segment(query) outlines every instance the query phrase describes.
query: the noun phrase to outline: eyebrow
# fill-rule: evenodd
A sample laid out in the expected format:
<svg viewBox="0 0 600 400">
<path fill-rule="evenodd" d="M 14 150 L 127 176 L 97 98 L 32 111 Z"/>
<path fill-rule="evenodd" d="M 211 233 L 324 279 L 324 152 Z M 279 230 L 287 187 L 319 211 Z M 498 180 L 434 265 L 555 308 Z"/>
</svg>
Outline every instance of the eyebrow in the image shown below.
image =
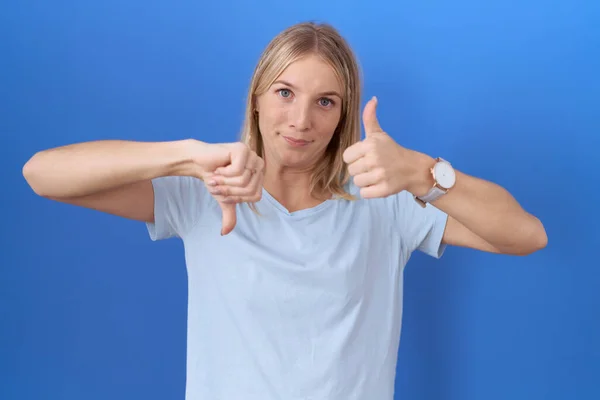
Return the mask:
<svg viewBox="0 0 600 400">
<path fill-rule="evenodd" d="M 336 96 L 340 98 L 340 99 L 344 98 L 336 91 L 327 91 L 319 94 L 319 95 L 324 96 Z M 289 87 L 293 89 L 297 88 L 292 84 L 286 81 L 282 80 L 278 80 L 273 83 L 274 84 L 282 84 Z"/>
</svg>

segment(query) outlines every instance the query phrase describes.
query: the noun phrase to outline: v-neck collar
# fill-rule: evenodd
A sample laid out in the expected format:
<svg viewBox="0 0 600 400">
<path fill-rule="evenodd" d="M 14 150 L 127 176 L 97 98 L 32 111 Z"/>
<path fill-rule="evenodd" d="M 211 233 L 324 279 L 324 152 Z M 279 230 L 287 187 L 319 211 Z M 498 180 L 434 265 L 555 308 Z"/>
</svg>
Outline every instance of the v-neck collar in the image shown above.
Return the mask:
<svg viewBox="0 0 600 400">
<path fill-rule="evenodd" d="M 312 207 L 292 212 L 291 212 L 285 207 L 276 199 L 265 189 L 263 188 L 262 192 L 263 194 L 263 198 L 269 202 L 281 213 L 288 217 L 296 218 L 300 218 L 311 215 L 330 206 L 334 199 L 328 199 L 317 205 Z"/>
</svg>

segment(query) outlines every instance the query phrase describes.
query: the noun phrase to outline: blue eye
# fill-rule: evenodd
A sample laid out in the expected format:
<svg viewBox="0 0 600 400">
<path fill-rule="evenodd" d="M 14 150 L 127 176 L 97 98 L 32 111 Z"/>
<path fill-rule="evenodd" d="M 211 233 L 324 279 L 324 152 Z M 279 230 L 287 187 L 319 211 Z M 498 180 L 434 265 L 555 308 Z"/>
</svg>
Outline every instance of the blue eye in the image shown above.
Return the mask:
<svg viewBox="0 0 600 400">
<path fill-rule="evenodd" d="M 291 92 L 287 89 L 281 89 L 277 91 L 279 92 L 279 93 L 282 97 L 286 98 L 290 96 L 291 96 Z"/>
<path fill-rule="evenodd" d="M 331 99 L 327 98 L 324 98 L 320 99 L 320 105 L 327 107 L 334 104 L 334 103 Z"/>
</svg>

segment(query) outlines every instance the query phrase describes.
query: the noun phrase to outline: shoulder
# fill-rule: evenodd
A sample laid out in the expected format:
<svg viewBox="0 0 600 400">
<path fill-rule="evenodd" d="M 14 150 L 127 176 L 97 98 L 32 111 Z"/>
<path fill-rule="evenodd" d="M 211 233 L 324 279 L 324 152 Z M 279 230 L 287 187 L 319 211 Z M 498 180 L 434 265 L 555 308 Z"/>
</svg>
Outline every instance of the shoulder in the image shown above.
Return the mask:
<svg viewBox="0 0 600 400">
<path fill-rule="evenodd" d="M 193 191 L 199 193 L 206 191 L 203 181 L 197 178 L 188 176 L 163 176 L 152 179 L 153 186 L 158 190 L 168 190 L 172 194 L 182 194 L 181 190 Z"/>
<path fill-rule="evenodd" d="M 447 219 L 447 214 L 430 204 L 423 208 L 415 199 L 413 195 L 407 191 L 403 191 L 383 198 L 365 199 L 360 196 L 360 188 L 355 185 L 353 181 L 350 181 L 347 186 L 348 192 L 356 197 L 355 203 L 360 204 L 360 208 L 368 208 L 370 217 L 377 217 L 379 223 L 391 223 L 396 230 L 401 234 L 409 237 L 420 236 L 417 232 L 427 232 L 435 227 L 441 229 L 445 226 Z"/>
<path fill-rule="evenodd" d="M 183 176 L 166 176 L 152 179 L 152 183 L 154 195 L 154 211 L 155 219 L 154 223 L 148 224 L 153 240 L 175 236 L 184 237 L 202 216 L 214 208 L 212 197 L 206 188 L 203 181 L 195 177 Z"/>
</svg>

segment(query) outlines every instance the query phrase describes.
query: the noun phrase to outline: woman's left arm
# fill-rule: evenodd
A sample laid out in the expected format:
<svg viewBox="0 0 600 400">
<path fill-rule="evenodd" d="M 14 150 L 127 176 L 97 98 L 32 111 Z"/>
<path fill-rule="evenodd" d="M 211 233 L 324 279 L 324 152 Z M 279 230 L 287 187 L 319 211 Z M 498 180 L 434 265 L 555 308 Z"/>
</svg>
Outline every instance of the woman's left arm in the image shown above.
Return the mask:
<svg viewBox="0 0 600 400">
<path fill-rule="evenodd" d="M 529 254 L 546 247 L 547 239 L 545 229 L 539 219 L 525 211 L 507 190 L 494 183 L 468 175 L 460 171 L 455 171 L 456 177 L 455 185 L 445 194 L 430 204 L 449 215 L 442 241 L 447 244 L 506 254 L 521 255 Z M 385 197 L 405 190 L 417 196 L 424 196 L 433 187 L 434 179 L 431 170 L 437 160 L 425 154 L 405 148 L 394 141 L 380 126 L 376 114 L 377 99 L 374 98 L 367 103 L 363 112 L 363 121 L 365 128 L 365 139 L 344 150 L 344 160 L 348 165 L 348 171 L 359 188 L 362 198 Z"/>
<path fill-rule="evenodd" d="M 497 184 L 455 170 L 456 176 L 456 183 L 447 193 L 430 204 L 448 214 L 448 221 L 443 238 L 443 243 L 498 253 L 517 255 L 526 255 L 544 248 L 547 244 L 547 237 L 544 226 L 538 218 L 524 210 L 511 194 L 504 188 Z M 408 190 L 414 195 L 421 196 L 427 193 L 433 185 L 433 177 L 430 171 L 436 161 L 430 156 L 412 151 L 413 160 L 420 166 L 414 169 L 414 174 L 408 185 Z"/>
</svg>

